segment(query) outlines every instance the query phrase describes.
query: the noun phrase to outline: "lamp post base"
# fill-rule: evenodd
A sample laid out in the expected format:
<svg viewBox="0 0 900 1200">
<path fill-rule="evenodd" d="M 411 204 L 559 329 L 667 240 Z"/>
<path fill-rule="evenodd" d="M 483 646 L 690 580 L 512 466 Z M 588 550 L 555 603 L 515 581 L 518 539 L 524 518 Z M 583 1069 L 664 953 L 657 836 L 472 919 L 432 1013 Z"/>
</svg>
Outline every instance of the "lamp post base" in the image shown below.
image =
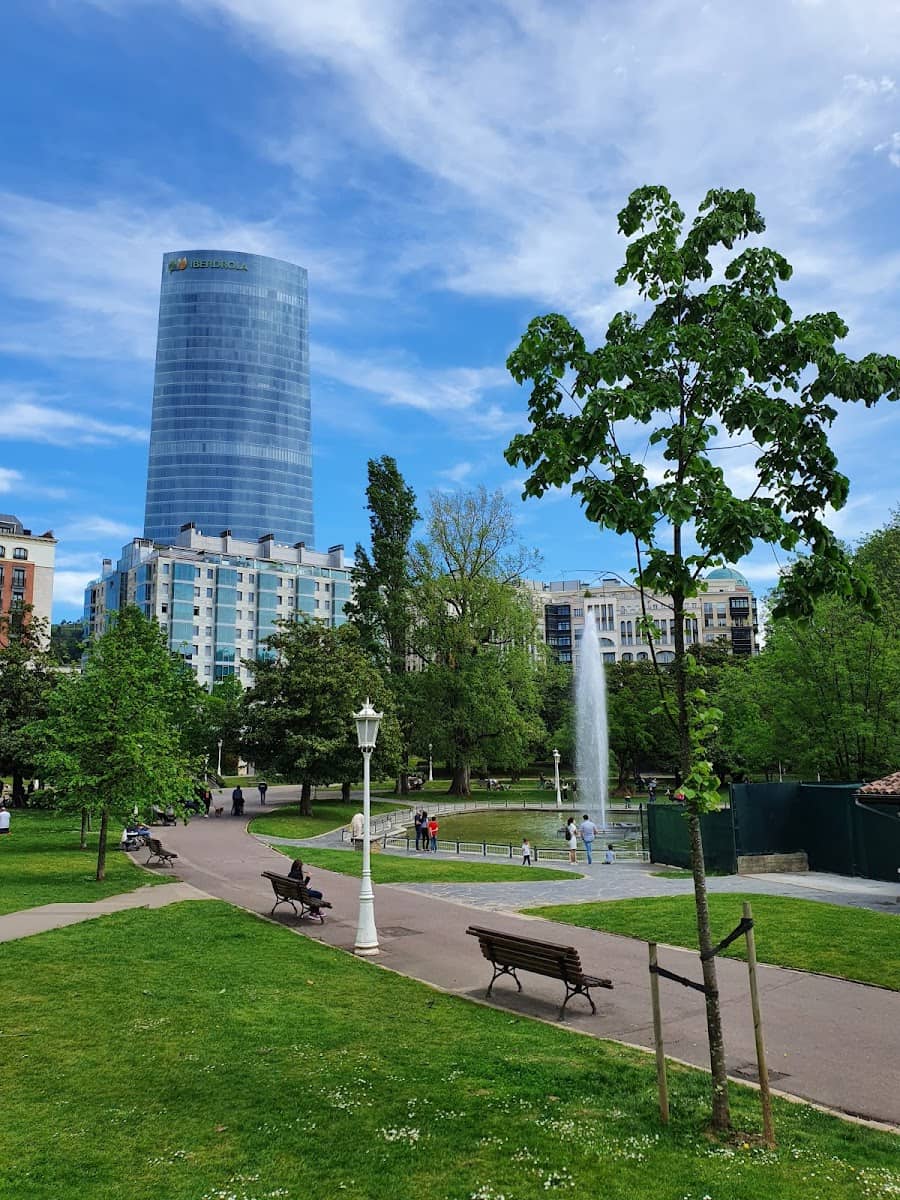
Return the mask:
<svg viewBox="0 0 900 1200">
<path fill-rule="evenodd" d="M 377 945 L 373 946 L 354 946 L 354 954 L 358 956 L 374 956 L 380 954 L 380 947 Z"/>
</svg>

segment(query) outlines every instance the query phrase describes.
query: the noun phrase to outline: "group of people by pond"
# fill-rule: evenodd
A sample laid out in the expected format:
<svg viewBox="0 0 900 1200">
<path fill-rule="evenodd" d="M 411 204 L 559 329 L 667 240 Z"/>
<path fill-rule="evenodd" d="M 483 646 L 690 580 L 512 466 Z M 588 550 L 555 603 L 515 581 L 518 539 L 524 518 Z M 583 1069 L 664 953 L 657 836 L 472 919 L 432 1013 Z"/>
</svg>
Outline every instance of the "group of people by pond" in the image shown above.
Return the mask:
<svg viewBox="0 0 900 1200">
<path fill-rule="evenodd" d="M 574 815 L 569 817 L 563 831 L 569 853 L 569 861 L 574 864 L 577 860 L 578 837 L 581 838 L 589 865 L 593 863 L 593 844 L 599 830 L 586 812 L 582 818 L 581 824 L 577 826 Z M 615 862 L 615 853 L 613 843 L 608 843 L 604 858 L 606 865 Z"/>
<path fill-rule="evenodd" d="M 437 837 L 439 829 L 439 825 L 435 816 L 429 817 L 427 810 L 416 808 L 414 816 L 414 822 L 416 851 L 437 852 Z"/>
</svg>

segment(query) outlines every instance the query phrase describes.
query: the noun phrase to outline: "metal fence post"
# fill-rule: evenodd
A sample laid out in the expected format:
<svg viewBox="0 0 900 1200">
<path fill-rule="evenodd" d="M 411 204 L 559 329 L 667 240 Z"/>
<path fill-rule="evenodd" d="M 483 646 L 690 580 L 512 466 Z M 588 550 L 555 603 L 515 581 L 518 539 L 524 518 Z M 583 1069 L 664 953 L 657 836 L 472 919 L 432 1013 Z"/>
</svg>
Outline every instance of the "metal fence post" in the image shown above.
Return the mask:
<svg viewBox="0 0 900 1200">
<path fill-rule="evenodd" d="M 768 1073 L 763 1037 L 757 978 L 757 966 L 754 929 L 752 923 L 752 906 L 746 900 L 743 904 L 743 918 L 751 923 L 745 931 L 751 1001 L 758 1070 L 760 1097 L 763 1120 L 764 1139 L 767 1146 L 771 1147 L 775 1145 L 775 1138 Z"/>
</svg>

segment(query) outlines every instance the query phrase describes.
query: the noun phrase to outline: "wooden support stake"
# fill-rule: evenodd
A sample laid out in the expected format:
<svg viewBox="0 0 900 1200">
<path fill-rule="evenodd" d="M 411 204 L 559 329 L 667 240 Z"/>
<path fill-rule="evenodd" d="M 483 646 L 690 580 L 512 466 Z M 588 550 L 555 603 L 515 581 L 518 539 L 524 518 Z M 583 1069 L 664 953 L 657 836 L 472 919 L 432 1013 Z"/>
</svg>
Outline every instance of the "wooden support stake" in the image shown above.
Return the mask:
<svg viewBox="0 0 900 1200">
<path fill-rule="evenodd" d="M 658 975 L 654 969 L 657 965 L 657 944 L 651 941 L 648 945 L 649 954 L 651 995 L 659 1100 L 660 1117 L 663 1124 L 669 1124 L 669 1109 L 665 1055 L 663 1041 Z"/>
<path fill-rule="evenodd" d="M 751 923 L 746 931 L 747 957 L 752 1011 L 758 1069 L 759 1085 L 765 1144 L 769 1147 L 775 1146 L 775 1138 L 770 1089 L 763 1036 L 757 977 L 757 965 L 754 928 Z M 752 922 L 752 906 L 746 900 L 743 904 L 743 915 L 746 920 Z"/>
</svg>

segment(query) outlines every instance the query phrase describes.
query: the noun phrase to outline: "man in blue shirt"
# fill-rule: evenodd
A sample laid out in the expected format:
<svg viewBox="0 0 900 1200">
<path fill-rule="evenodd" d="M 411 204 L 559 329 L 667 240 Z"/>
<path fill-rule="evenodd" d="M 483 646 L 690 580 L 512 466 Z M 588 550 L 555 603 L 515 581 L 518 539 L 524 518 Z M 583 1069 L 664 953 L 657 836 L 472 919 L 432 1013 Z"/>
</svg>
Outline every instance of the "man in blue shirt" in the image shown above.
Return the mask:
<svg viewBox="0 0 900 1200">
<path fill-rule="evenodd" d="M 583 819 L 580 828 L 580 835 L 584 844 L 588 864 L 592 864 L 592 849 L 593 841 L 598 831 L 596 826 L 587 814 L 583 814 Z"/>
</svg>

